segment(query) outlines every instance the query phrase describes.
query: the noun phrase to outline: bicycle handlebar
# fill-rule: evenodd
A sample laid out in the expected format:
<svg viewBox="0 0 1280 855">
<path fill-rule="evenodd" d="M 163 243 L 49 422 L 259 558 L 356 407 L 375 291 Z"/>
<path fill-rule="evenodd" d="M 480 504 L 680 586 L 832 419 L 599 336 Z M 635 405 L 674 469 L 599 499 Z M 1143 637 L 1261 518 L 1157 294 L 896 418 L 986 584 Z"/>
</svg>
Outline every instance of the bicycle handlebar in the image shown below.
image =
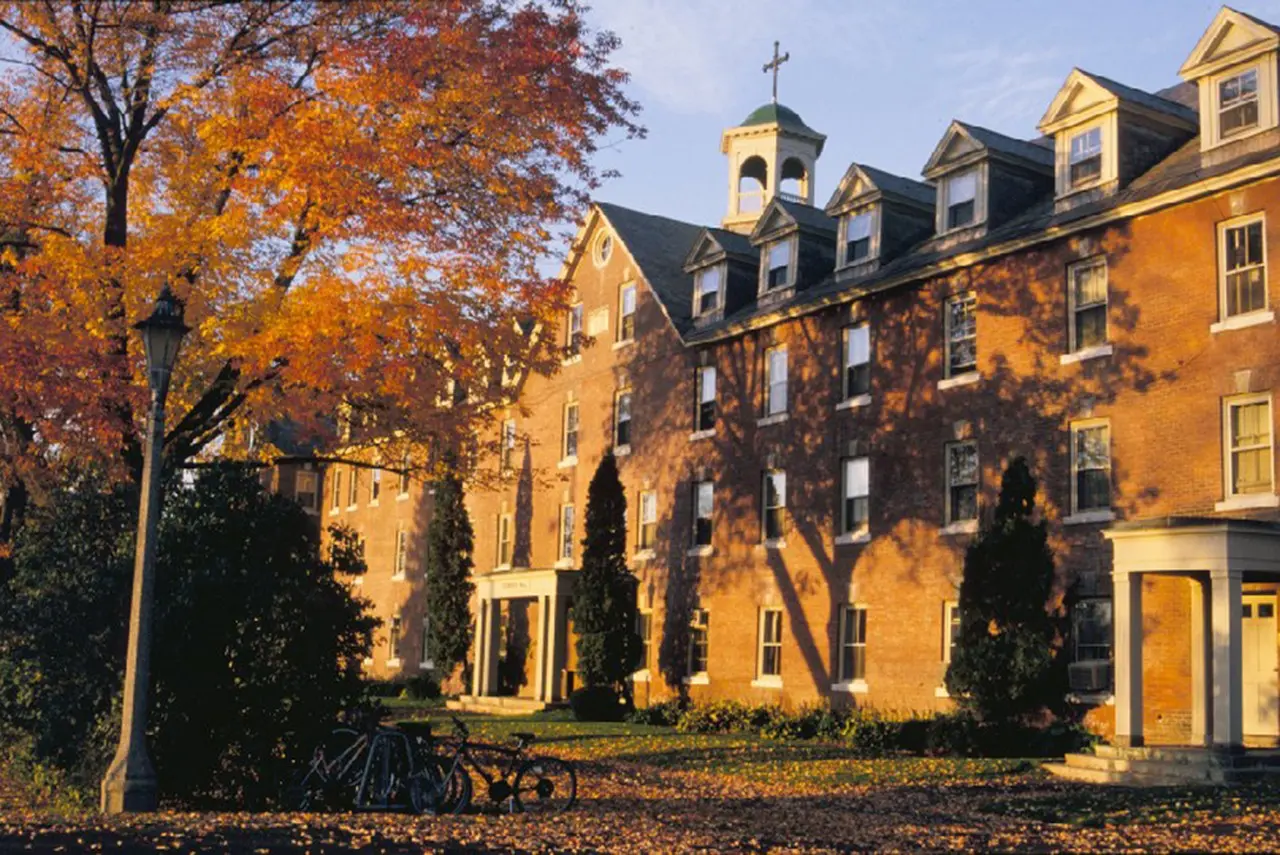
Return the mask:
<svg viewBox="0 0 1280 855">
<path fill-rule="evenodd" d="M 464 739 L 468 738 L 470 734 L 469 729 L 457 716 L 450 716 L 456 733 Z"/>
</svg>

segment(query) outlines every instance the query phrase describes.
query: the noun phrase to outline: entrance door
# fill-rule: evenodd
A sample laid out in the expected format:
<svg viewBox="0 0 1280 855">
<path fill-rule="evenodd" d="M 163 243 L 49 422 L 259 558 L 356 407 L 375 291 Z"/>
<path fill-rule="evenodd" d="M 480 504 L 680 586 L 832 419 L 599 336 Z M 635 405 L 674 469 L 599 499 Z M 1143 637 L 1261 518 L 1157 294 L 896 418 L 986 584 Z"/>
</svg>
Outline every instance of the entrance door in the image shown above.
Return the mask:
<svg viewBox="0 0 1280 855">
<path fill-rule="evenodd" d="M 1242 672 L 1243 730 L 1246 735 L 1280 737 L 1280 686 L 1278 673 L 1276 595 L 1243 596 L 1242 631 Z"/>
</svg>

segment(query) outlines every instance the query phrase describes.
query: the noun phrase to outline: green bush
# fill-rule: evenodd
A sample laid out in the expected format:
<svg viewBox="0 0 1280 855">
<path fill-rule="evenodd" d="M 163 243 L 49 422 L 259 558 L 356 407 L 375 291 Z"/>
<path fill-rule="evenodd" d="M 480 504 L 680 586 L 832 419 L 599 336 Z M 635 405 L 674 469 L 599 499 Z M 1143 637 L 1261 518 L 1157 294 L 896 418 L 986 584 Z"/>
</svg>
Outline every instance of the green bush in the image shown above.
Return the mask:
<svg viewBox="0 0 1280 855">
<path fill-rule="evenodd" d="M 735 700 L 722 700 L 691 707 L 683 713 L 675 726 L 678 731 L 688 733 L 730 733 L 759 732 L 779 714 L 779 708 L 771 706 L 751 706 Z"/>
<path fill-rule="evenodd" d="M 407 680 L 404 684 L 400 696 L 416 700 L 427 700 L 439 698 L 441 694 L 441 688 L 439 683 L 430 673 L 422 672 Z"/>
<path fill-rule="evenodd" d="M 840 736 L 842 741 L 860 754 L 871 756 L 880 756 L 899 749 L 902 723 L 874 710 L 859 710 L 854 711 L 844 720 Z"/>
<path fill-rule="evenodd" d="M 761 727 L 761 735 L 772 739 L 795 740 L 820 739 L 831 741 L 840 739 L 848 713 L 835 710 L 828 706 L 818 705 L 807 705 L 802 707 L 795 713 L 785 713 L 775 707 L 770 709 L 772 718 Z"/>
<path fill-rule="evenodd" d="M 654 703 L 644 707 L 637 707 L 627 714 L 626 721 L 633 724 L 660 726 L 675 726 L 686 709 L 687 705 L 677 698 Z"/>
<path fill-rule="evenodd" d="M 612 686 L 587 686 L 576 690 L 569 697 L 570 707 L 576 721 L 613 722 L 622 721 L 627 711 L 620 696 Z"/>
</svg>

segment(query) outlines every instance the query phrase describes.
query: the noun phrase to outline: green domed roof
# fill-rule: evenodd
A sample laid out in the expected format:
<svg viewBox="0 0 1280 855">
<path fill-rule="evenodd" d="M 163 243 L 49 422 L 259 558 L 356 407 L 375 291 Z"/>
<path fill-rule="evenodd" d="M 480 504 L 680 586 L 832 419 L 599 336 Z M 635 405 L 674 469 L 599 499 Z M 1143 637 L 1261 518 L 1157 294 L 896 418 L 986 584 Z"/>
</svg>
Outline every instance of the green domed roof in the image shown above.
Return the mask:
<svg viewBox="0 0 1280 855">
<path fill-rule="evenodd" d="M 813 132 L 795 111 L 783 105 L 776 103 L 768 103 L 757 108 L 749 114 L 740 126 L 747 126 L 776 123 L 783 127 L 791 127 Z"/>
</svg>

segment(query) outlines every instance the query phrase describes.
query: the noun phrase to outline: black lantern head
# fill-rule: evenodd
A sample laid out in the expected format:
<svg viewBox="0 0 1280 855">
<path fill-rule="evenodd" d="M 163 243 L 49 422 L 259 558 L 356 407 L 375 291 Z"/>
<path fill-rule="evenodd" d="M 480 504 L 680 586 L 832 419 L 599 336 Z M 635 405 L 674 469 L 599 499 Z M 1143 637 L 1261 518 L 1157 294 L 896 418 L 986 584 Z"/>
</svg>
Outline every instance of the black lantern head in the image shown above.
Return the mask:
<svg viewBox="0 0 1280 855">
<path fill-rule="evenodd" d="M 162 289 L 150 316 L 134 325 L 134 329 L 140 331 L 144 344 L 152 391 L 159 391 L 166 387 L 170 374 L 175 363 L 182 339 L 190 329 L 183 321 L 183 306 L 166 284 Z"/>
</svg>

